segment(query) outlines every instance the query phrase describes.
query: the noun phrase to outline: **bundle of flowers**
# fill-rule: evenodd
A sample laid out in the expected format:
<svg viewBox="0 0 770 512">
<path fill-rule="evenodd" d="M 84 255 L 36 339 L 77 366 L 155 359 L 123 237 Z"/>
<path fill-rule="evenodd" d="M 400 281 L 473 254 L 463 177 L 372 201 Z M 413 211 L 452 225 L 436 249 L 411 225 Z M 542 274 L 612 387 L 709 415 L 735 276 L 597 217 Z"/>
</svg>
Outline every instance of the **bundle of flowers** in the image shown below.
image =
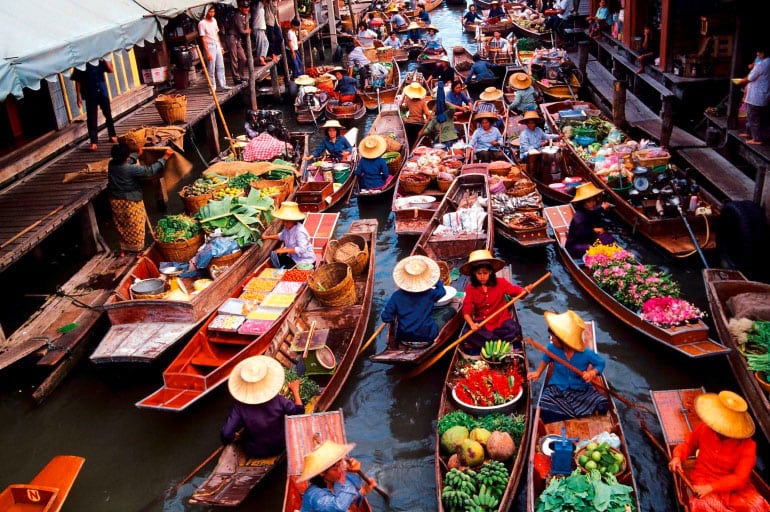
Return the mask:
<svg viewBox="0 0 770 512">
<path fill-rule="evenodd" d="M 468 367 L 464 377 L 458 381 L 455 387 L 455 392 L 458 399 L 466 404 L 485 407 L 505 404 L 517 396 L 521 390 L 521 377 L 517 370 L 517 365 L 513 364 L 508 370 L 503 371 L 490 368 L 485 365 L 478 367 Z"/>
<path fill-rule="evenodd" d="M 642 310 L 641 315 L 642 319 L 661 327 L 667 328 L 684 324 L 688 322 L 695 321 L 703 317 L 703 312 L 692 304 L 682 299 L 671 297 L 657 297 L 647 300 L 642 306 Z"/>
</svg>

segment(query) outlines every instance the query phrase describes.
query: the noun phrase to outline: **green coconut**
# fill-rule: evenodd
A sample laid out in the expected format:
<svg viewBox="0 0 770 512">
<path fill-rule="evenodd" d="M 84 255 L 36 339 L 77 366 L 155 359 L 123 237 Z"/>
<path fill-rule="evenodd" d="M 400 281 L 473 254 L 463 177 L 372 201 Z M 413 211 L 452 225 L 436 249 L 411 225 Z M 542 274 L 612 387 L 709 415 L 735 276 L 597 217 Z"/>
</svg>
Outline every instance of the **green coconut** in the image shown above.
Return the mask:
<svg viewBox="0 0 770 512">
<path fill-rule="evenodd" d="M 464 440 L 468 439 L 469 435 L 469 431 L 466 427 L 459 425 L 447 429 L 441 437 L 441 447 L 444 452 L 450 454 L 455 453 Z"/>
<path fill-rule="evenodd" d="M 483 463 L 485 455 L 484 448 L 479 442 L 471 439 L 467 439 L 462 442 L 458 452 L 460 461 L 469 466 L 477 466 Z"/>
</svg>

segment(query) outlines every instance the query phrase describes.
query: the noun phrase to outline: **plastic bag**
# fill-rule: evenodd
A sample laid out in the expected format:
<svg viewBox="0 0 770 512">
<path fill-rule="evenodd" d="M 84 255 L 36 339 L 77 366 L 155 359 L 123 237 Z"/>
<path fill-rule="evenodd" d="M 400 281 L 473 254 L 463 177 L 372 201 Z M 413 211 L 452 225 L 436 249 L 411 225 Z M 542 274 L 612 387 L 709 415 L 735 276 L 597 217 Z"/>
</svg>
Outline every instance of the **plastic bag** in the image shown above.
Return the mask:
<svg viewBox="0 0 770 512">
<path fill-rule="evenodd" d="M 205 244 L 199 250 L 194 258 L 194 263 L 196 268 L 201 269 L 208 267 L 212 258 L 224 256 L 233 253 L 239 249 L 238 242 L 229 237 L 213 237 Z"/>
</svg>

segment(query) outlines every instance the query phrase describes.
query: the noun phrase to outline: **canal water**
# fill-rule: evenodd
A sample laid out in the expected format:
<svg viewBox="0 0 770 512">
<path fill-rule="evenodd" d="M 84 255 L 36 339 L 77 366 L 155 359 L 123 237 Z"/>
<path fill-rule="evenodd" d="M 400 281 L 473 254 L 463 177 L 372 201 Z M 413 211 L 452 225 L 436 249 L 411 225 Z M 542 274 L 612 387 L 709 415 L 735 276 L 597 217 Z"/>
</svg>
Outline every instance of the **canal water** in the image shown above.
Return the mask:
<svg viewBox="0 0 770 512">
<path fill-rule="evenodd" d="M 232 402 L 224 386 L 183 414 L 138 410 L 133 404 L 159 387 L 166 360 L 150 367 L 96 367 L 84 361 L 43 405 L 34 407 L 29 396 L 36 376 L 32 370 L 22 369 L 0 374 L 0 485 L 27 481 L 56 454 L 78 454 L 87 461 L 63 509 L 67 511 L 138 511 L 176 485 L 219 446 L 218 433 Z M 358 360 L 335 406 L 344 410 L 348 440 L 358 443 L 353 453 L 368 474 L 376 478 L 392 497 L 389 506 L 374 492 L 370 497 L 374 510 L 425 512 L 437 510 L 433 460 L 435 418 L 447 360 L 412 380 L 404 380 L 400 370 L 370 362 L 366 357 L 385 346 L 384 333 L 364 357 Z M 571 309 L 597 324 L 599 350 L 607 360 L 606 376 L 616 391 L 631 401 L 650 406 L 649 390 L 704 386 L 710 392 L 726 388 L 738 390 L 725 359 L 690 361 L 627 328 L 586 296 L 564 270 L 555 249 L 523 251 L 498 240 L 495 254 L 511 263 L 514 280 L 524 286 L 549 271 L 553 276 L 518 304 L 518 310 L 525 334 L 543 342 L 547 341 L 543 312 Z M 49 292 L 80 264 L 76 251 L 77 225 L 67 227 L 9 274 L 0 278 L 8 306 L 0 313 L 6 325 L 20 322 L 41 299 L 27 296 L 31 293 Z M 379 324 L 379 313 L 395 288 L 390 272 L 398 260 L 409 254 L 414 241 L 396 237 L 389 203 L 358 205 L 355 199 L 340 209 L 339 235 L 357 218 L 376 218 L 380 224 L 376 253 L 376 282 L 369 333 Z M 675 511 L 676 505 L 669 473 L 642 433 L 636 411 L 618 404 L 632 459 L 643 511 Z M 658 264 L 676 276 L 688 298 L 707 311 L 698 259 L 671 259 L 625 232 L 631 249 L 646 263 Z M 275 471 L 238 510 L 280 511 L 284 486 L 284 470 Z M 476 45 L 459 30 L 460 8 L 443 6 L 430 13 L 447 48 L 459 43 L 474 51 Z M 147 510 L 181 511 L 205 509 L 188 505 L 186 501 L 212 467 L 212 463 L 165 499 L 157 499 Z M 238 107 L 229 113 L 231 131 L 240 134 L 244 111 Z M 96 205 L 107 237 L 114 239 L 105 205 Z M 287 106 L 261 99 L 260 108 L 281 108 L 290 120 Z M 524 510 L 524 485 L 512 510 Z M 369 114 L 358 127 L 364 135 L 375 115 Z M 188 158 L 202 167 L 194 149 L 188 149 Z M 654 418 L 644 417 L 651 430 L 660 431 Z M 528 355 L 535 363 L 540 357 L 534 350 Z M 207 148 L 201 147 L 205 159 L 211 155 Z"/>
</svg>

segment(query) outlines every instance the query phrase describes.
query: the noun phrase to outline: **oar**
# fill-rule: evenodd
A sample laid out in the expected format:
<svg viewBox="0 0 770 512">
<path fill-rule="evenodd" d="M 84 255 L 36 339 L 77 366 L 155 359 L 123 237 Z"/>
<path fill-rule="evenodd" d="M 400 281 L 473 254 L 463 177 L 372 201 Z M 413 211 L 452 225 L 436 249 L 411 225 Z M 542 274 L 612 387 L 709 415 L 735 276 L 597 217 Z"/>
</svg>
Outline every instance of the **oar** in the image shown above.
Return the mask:
<svg viewBox="0 0 770 512">
<path fill-rule="evenodd" d="M 686 229 L 703 264 L 705 268 L 709 269 L 709 265 L 702 251 L 700 244 L 695 235 L 685 215 L 681 206 L 681 202 L 678 196 L 672 196 L 671 201 L 676 207 Z"/>
<path fill-rule="evenodd" d="M 655 436 L 648 428 L 643 422 L 641 425 L 642 430 L 655 447 L 662 453 L 665 458 L 667 462 L 670 461 L 669 455 L 667 450 L 663 447 Z M 697 496 L 698 494 L 695 490 L 694 486 L 691 482 L 686 476 L 683 471 L 675 471 L 680 476 L 682 480 L 690 491 Z"/>
<path fill-rule="evenodd" d="M 386 502 L 390 502 L 390 495 L 380 487 L 376 485 L 374 485 L 373 488 L 377 493 L 381 495 Z M 373 480 L 370 479 L 361 469 L 355 472 L 364 480 L 370 485 L 373 485 Z"/>
<path fill-rule="evenodd" d="M 384 321 L 375 331 L 367 341 L 362 346 L 358 353 L 359 357 L 368 347 L 376 338 L 387 324 Z"/>
<path fill-rule="evenodd" d="M 412 378 L 422 373 L 442 358 L 448 352 L 476 331 L 470 330 L 450 344 L 436 355 L 413 370 L 404 375 L 405 378 Z M 495 311 L 479 324 L 479 327 L 483 327 L 486 323 L 499 314 L 507 309 L 519 300 L 530 293 L 532 289 L 536 287 L 551 276 L 551 272 L 547 272 L 536 281 L 525 287 L 525 291 L 515 297 Z"/>
<path fill-rule="evenodd" d="M 348 205 L 355 189 L 357 185 L 358 180 L 358 176 L 354 174 L 352 178 L 353 180 L 350 190 L 346 198 L 345 205 Z"/>
<path fill-rule="evenodd" d="M 304 350 L 301 356 L 296 364 L 296 371 L 298 376 L 301 377 L 305 374 L 305 370 L 306 370 L 304 361 L 307 356 L 310 343 L 312 338 L 313 332 L 317 321 L 313 320 L 309 329 L 307 338 Z"/>
</svg>

